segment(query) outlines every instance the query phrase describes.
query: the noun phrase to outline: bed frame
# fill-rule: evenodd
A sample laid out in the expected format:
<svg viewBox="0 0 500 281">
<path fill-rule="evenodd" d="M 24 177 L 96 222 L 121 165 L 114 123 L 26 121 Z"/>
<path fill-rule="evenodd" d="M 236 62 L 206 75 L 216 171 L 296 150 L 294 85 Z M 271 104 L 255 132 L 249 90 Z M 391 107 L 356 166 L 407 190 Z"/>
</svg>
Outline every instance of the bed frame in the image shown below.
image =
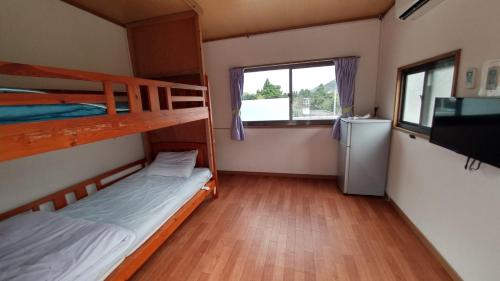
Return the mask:
<svg viewBox="0 0 500 281">
<path fill-rule="evenodd" d="M 130 77 L 42 66 L 4 62 L 0 61 L 0 74 L 17 76 L 66 79 L 97 82 L 102 85 L 102 91 L 98 91 L 92 94 L 81 92 L 71 92 L 62 90 L 45 94 L 20 93 L 0 94 L 0 105 L 31 105 L 77 103 L 105 103 L 108 108 L 106 115 L 14 124 L 0 125 L 0 162 L 36 154 L 136 133 L 139 133 L 205 119 L 210 120 L 209 109 L 210 105 L 207 87 Z M 115 103 L 115 92 L 112 88 L 116 85 L 124 85 L 126 89 L 126 98 L 131 113 L 117 114 Z"/>
<path fill-rule="evenodd" d="M 159 152 L 198 150 L 197 167 L 210 167 L 213 176 L 205 185 L 205 189 L 201 190 L 195 195 L 134 252 L 130 255 L 108 276 L 106 280 L 128 280 L 210 193 L 213 198 L 217 198 L 217 172 L 215 158 L 214 136 L 207 77 L 203 86 L 175 83 L 67 69 L 5 62 L 0 62 L 0 74 L 17 76 L 66 79 L 99 82 L 102 86 L 102 91 L 43 90 L 48 94 L 20 93 L 0 93 L 0 106 L 78 103 L 101 103 L 107 105 L 107 115 L 0 125 L 0 162 L 74 146 L 137 133 L 143 133 L 166 128 L 175 129 L 177 125 L 188 126 L 187 135 L 197 135 L 202 129 L 204 138 L 196 141 L 186 141 L 186 139 L 150 142 L 145 133 L 146 158 L 120 167 L 1 214 L 0 221 L 21 213 L 40 210 L 54 211 L 62 208 L 93 193 L 105 188 L 145 167 Z M 130 113 L 117 114 L 115 100 L 128 102 Z M 119 93 L 113 89 L 116 84 L 124 85 L 127 92 Z M 190 124 L 198 124 L 202 122 L 203 126 L 192 129 Z"/>
<path fill-rule="evenodd" d="M 59 191 L 9 211 L 4 213 L 0 214 L 0 221 L 22 213 L 41 210 L 48 211 L 54 211 L 62 208 L 93 193 L 103 189 L 120 180 L 137 172 L 146 166 L 146 160 L 142 159 L 117 168 Z M 136 250 L 122 261 L 105 279 L 109 281 L 125 280 L 129 279 L 187 218 L 210 194 L 214 197 L 216 188 L 216 181 L 214 177 L 205 184 L 206 190 L 200 190 L 180 209 L 168 220 L 147 240 Z M 162 143 L 155 148 L 156 153 L 166 151 L 177 151 L 198 150 L 198 155 L 196 163 L 196 167 L 208 167 L 209 161 L 203 156 L 206 145 L 199 143 Z"/>
</svg>

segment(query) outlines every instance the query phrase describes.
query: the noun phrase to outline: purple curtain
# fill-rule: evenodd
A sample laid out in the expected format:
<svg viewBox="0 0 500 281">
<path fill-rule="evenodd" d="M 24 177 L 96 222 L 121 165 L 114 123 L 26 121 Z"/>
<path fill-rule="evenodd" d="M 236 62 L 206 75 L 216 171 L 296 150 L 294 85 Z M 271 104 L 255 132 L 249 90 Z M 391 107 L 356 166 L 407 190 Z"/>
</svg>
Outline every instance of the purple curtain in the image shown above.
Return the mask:
<svg viewBox="0 0 500 281">
<path fill-rule="evenodd" d="M 337 86 L 339 94 L 340 107 L 342 112 L 341 117 L 349 117 L 353 116 L 353 107 L 355 87 L 355 79 L 357 68 L 357 64 L 358 58 L 354 57 L 350 58 L 338 58 L 334 59 Z M 340 117 L 335 122 L 332 129 L 332 138 L 339 140 L 340 138 Z"/>
<path fill-rule="evenodd" d="M 230 71 L 230 90 L 232 113 L 231 138 L 238 141 L 242 141 L 245 139 L 245 135 L 242 121 L 240 115 L 240 111 L 242 103 L 241 100 L 243 94 L 244 72 L 243 68 L 231 68 Z"/>
</svg>

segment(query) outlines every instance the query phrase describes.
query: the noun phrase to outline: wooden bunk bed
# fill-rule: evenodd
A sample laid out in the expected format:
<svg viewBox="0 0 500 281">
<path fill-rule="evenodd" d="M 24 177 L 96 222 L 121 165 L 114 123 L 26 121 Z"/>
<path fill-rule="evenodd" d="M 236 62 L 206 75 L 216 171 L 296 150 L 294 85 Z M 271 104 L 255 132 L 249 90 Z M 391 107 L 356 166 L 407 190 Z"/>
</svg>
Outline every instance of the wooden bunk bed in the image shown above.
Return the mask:
<svg viewBox="0 0 500 281">
<path fill-rule="evenodd" d="M 144 137 L 147 144 L 146 158 L 136 161 L 34 201 L 0 215 L 0 221 L 21 213 L 47 209 L 58 210 L 91 194 L 88 186 L 94 186 L 97 192 L 139 171 L 160 152 L 197 150 L 196 167 L 209 167 L 213 177 L 205 184 L 205 188 L 200 190 L 137 249 L 127 257 L 108 275 L 106 280 L 128 280 L 175 230 L 205 199 L 208 195 L 217 196 L 217 178 L 214 155 L 214 144 L 208 87 L 89 72 L 50 67 L 4 62 L 0 62 L 0 74 L 7 75 L 92 81 L 102 83 L 103 92 L 79 92 L 59 90 L 42 94 L 30 93 L 0 93 L 0 111 L 2 106 L 60 104 L 89 103 L 105 104 L 108 110 L 104 115 L 11 124 L 0 124 L 0 162 L 37 154 L 136 133 L 151 132 L 155 130 L 179 125 L 188 128 L 200 128 L 198 124 L 205 124 L 203 135 L 207 137 L 205 142 L 168 141 L 156 142 L 148 142 L 149 136 Z M 113 88 L 113 84 L 124 84 L 126 89 L 125 98 L 130 109 L 128 113 L 116 113 L 116 94 Z"/>
</svg>

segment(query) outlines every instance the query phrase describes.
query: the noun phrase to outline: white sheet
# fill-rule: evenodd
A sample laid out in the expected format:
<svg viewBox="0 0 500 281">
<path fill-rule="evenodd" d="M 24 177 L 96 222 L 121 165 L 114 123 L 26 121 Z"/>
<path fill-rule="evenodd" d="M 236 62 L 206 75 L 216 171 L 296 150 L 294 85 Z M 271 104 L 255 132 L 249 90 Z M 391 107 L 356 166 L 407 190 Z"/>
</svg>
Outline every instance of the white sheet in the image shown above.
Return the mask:
<svg viewBox="0 0 500 281">
<path fill-rule="evenodd" d="M 0 223 L 0 280 L 92 280 L 89 274 L 95 266 L 99 266 L 103 261 L 111 259 L 122 259 L 126 254 L 131 244 L 135 239 L 134 233 L 118 226 L 103 224 L 85 220 L 66 217 L 59 214 L 46 212 L 35 212 L 17 216 Z"/>
<path fill-rule="evenodd" d="M 211 177 L 211 171 L 206 168 L 195 168 L 190 178 L 154 176 L 148 176 L 145 169 L 104 189 L 70 205 L 58 211 L 67 216 L 84 219 L 92 221 L 112 224 L 120 226 L 134 232 L 137 240 L 130 246 L 130 253 L 138 247 L 191 198 L 196 194 Z"/>
<path fill-rule="evenodd" d="M 154 176 L 148 175 L 145 169 L 62 209 L 57 212 L 67 216 L 118 225 L 134 232 L 136 239 L 131 244 L 127 251 L 127 255 L 132 253 L 141 245 L 166 221 L 190 199 L 197 193 L 212 176 L 210 170 L 206 168 L 195 168 L 189 178 Z M 103 280 L 122 259 L 110 257 L 89 271 L 89 280 Z"/>
</svg>

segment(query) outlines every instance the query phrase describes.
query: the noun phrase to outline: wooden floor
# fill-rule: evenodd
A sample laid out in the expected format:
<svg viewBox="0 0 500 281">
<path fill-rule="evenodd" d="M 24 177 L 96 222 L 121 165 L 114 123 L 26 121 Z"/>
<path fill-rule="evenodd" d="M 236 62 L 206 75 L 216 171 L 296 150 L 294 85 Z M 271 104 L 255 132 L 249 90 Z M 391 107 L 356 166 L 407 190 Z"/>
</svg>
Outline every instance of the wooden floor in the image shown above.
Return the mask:
<svg viewBox="0 0 500 281">
<path fill-rule="evenodd" d="M 325 180 L 299 179 L 234 175 L 222 175 L 220 181 L 220 198 L 206 201 L 195 212 L 136 274 L 132 280 L 313 280 L 395 280 L 451 280 L 444 269 L 411 231 L 389 203 L 379 198 L 342 195 L 331 181 Z"/>
</svg>

